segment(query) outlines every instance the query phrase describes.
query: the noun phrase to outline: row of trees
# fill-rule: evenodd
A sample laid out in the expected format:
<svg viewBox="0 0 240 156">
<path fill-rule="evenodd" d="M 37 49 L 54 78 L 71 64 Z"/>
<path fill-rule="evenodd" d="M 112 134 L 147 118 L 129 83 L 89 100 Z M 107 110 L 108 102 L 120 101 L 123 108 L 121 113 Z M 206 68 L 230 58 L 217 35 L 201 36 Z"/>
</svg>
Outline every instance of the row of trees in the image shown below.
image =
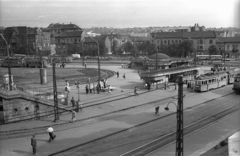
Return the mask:
<svg viewBox="0 0 240 156">
<path fill-rule="evenodd" d="M 113 53 L 116 54 L 121 54 L 124 52 L 131 52 L 129 53 L 133 56 L 146 55 L 151 55 L 156 53 L 158 49 L 158 53 L 162 53 L 166 54 L 171 57 L 187 57 L 194 56 L 196 49 L 193 49 L 193 42 L 189 40 L 186 40 L 178 44 L 162 45 L 156 46 L 156 44 L 148 41 L 147 42 L 137 43 L 133 44 L 132 42 L 128 41 L 124 44 L 118 47 L 114 46 L 114 43 L 113 46 Z M 215 45 L 211 45 L 208 50 L 209 54 L 210 55 L 214 55 L 221 54 L 222 52 L 218 50 L 218 49 Z"/>
</svg>

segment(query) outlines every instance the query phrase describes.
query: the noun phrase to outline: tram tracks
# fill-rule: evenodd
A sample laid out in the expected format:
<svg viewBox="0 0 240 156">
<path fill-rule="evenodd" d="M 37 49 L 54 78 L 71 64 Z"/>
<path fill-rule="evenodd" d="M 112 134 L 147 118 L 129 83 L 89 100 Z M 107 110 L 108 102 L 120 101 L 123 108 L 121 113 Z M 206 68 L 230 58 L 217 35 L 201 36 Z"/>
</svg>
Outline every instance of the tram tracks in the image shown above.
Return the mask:
<svg viewBox="0 0 240 156">
<path fill-rule="evenodd" d="M 102 137 L 97 138 L 81 144 L 74 146 L 58 152 L 51 154 L 52 155 L 59 155 L 57 156 L 69 155 L 69 154 L 73 156 L 75 155 L 94 155 L 94 152 L 97 156 L 100 153 L 103 155 L 107 155 L 105 153 L 101 153 L 101 152 L 106 151 L 107 151 L 110 149 L 115 149 L 115 147 L 120 147 L 127 144 L 128 146 L 134 143 L 139 141 L 134 141 L 131 143 L 128 143 L 128 141 L 124 140 L 123 137 L 120 137 L 122 141 L 118 144 L 114 146 L 115 145 L 111 145 L 116 143 L 117 142 L 115 141 L 120 142 L 118 138 L 114 139 L 107 139 L 109 138 L 113 138 L 113 137 L 118 135 L 124 132 L 128 132 L 138 127 L 145 126 L 151 123 L 153 123 L 160 120 L 166 119 L 170 117 L 175 116 L 175 113 L 169 113 L 171 114 L 167 114 L 158 118 L 155 118 L 152 120 L 136 125 L 132 127 L 121 130 L 114 133 L 109 134 Z M 104 145 L 107 146 L 99 151 L 92 152 L 94 151 L 89 151 L 89 149 L 91 150 L 98 142 L 102 147 L 104 143 L 109 145 Z M 184 109 L 184 111 L 186 111 L 195 107 L 200 107 L 198 106 L 203 105 L 207 102 L 203 102 L 203 103 Z M 129 136 L 126 136 L 126 139 L 129 139 Z M 90 144 L 94 144 L 92 148 Z M 81 150 L 80 154 L 77 152 Z M 222 112 L 224 110 L 222 110 L 218 112 Z M 197 121 L 200 121 L 198 118 Z M 233 111 L 235 107 L 236 108 L 235 106 L 233 109 Z M 224 109 L 226 110 L 230 109 L 228 108 L 229 109 Z M 133 139 L 132 137 L 130 140 Z M 98 148 L 100 149 L 99 145 Z M 173 136 L 174 134 L 174 133 L 172 134 Z M 174 135 L 173 137 L 175 139 Z M 215 99 L 216 100 L 219 98 Z M 145 139 L 148 140 L 150 139 Z M 117 154 L 112 154 L 115 155 Z"/>
<path fill-rule="evenodd" d="M 166 134 L 166 135 L 159 138 L 137 148 L 125 153 L 120 155 L 121 156 L 148 156 L 152 153 L 176 141 L 176 132 L 171 132 L 173 133 Z M 228 116 L 240 111 L 240 106 L 233 106 L 216 113 L 211 116 L 204 118 L 189 125 L 185 126 L 183 131 L 184 133 L 184 137 L 199 130 L 203 128 L 211 125 Z"/>
<path fill-rule="evenodd" d="M 29 129 L 25 129 L 8 131 L 1 131 L 0 134 L 0 140 L 2 140 L 14 138 L 18 138 L 23 137 L 30 136 L 33 134 L 42 134 L 46 133 L 46 128 L 49 126 L 45 126 L 41 127 L 38 127 Z M 149 102 L 134 106 L 121 109 L 115 111 L 111 111 L 111 112 L 98 115 L 87 118 L 81 119 L 77 121 L 87 121 L 87 120 L 110 115 L 137 108 L 143 107 L 147 105 L 153 105 L 157 103 L 166 103 L 167 100 L 170 100 L 177 96 L 172 96 L 163 99 Z M 54 125 L 56 132 L 61 131 L 67 130 L 69 129 L 83 126 L 84 125 L 80 125 L 76 126 L 68 122 L 66 123 L 62 123 Z M 99 104 L 93 105 L 88 106 L 88 107 L 93 106 L 100 105 L 100 102 Z M 208 101 L 201 103 L 203 104 L 210 101 Z M 226 96 L 231 95 L 229 94 L 225 95 L 223 96 Z M 141 124 L 137 126 L 136 127 L 143 125 Z M 195 105 L 197 106 L 201 105 L 200 103 L 199 105 Z M 117 100 L 121 100 L 119 99 L 114 99 Z M 215 100 L 217 99 L 212 99 Z M 108 102 L 103 102 L 106 103 Z M 147 123 L 142 123 L 145 124 Z M 102 102 L 101 104 L 103 104 Z"/>
</svg>

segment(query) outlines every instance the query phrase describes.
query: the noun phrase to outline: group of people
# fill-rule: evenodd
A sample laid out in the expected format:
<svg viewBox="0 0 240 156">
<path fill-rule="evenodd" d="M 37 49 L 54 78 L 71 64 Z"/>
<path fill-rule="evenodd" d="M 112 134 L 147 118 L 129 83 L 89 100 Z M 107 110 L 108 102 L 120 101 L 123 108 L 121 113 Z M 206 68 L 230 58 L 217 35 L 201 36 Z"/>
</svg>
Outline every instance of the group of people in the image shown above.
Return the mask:
<svg viewBox="0 0 240 156">
<path fill-rule="evenodd" d="M 118 71 L 116 72 L 117 78 L 119 78 L 119 72 Z M 125 79 L 126 77 L 125 72 L 122 77 Z"/>
<path fill-rule="evenodd" d="M 34 155 L 37 155 L 37 144 L 36 135 L 34 135 L 36 134 L 32 135 L 31 142 L 32 150 Z M 55 139 L 56 137 L 57 136 L 53 133 L 54 131 L 54 129 L 50 126 L 47 130 L 48 134 L 49 132 L 49 137 L 48 141 L 49 143 Z"/>
</svg>

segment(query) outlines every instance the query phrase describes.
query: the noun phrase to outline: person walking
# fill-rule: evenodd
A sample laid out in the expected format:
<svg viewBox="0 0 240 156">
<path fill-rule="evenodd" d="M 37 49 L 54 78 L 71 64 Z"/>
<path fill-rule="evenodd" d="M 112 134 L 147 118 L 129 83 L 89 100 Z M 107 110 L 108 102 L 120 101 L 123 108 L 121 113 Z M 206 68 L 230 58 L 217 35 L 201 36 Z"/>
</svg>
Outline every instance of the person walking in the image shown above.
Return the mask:
<svg viewBox="0 0 240 156">
<path fill-rule="evenodd" d="M 117 75 L 117 78 L 119 78 L 119 72 L 117 70 L 117 74 L 116 72 Z"/>
<path fill-rule="evenodd" d="M 34 156 L 35 155 L 37 155 L 37 142 L 34 134 L 31 139 L 31 144 Z"/>
<path fill-rule="evenodd" d="M 71 100 L 72 106 L 73 107 L 75 107 L 75 101 L 73 96 Z"/>
<path fill-rule="evenodd" d="M 137 85 L 134 89 L 134 94 L 135 96 L 139 94 L 138 93 L 137 91 L 138 87 Z"/>
<path fill-rule="evenodd" d="M 126 78 L 125 74 L 124 72 L 123 76 L 124 80 Z"/>
<path fill-rule="evenodd" d="M 110 85 L 108 85 L 108 93 L 111 93 Z"/>
<path fill-rule="evenodd" d="M 76 117 L 75 119 L 76 115 L 76 113 L 73 109 L 72 112 L 72 122 L 75 122 L 76 121 Z"/>
<path fill-rule="evenodd" d="M 87 95 L 89 91 L 88 85 L 85 86 L 86 92 Z"/>
<path fill-rule="evenodd" d="M 150 83 L 147 83 L 148 87 L 148 91 L 150 91 L 151 87 Z"/>
<path fill-rule="evenodd" d="M 93 89 L 92 87 L 93 93 L 95 93 L 96 89 L 95 83 L 93 83 Z"/>
<path fill-rule="evenodd" d="M 49 131 L 49 142 L 53 141 L 55 139 L 56 135 L 53 133 L 54 129 L 50 126 L 47 130 L 48 133 Z"/>
<path fill-rule="evenodd" d="M 155 115 L 159 115 L 159 106 L 158 106 L 156 107 L 155 108 Z"/>
</svg>

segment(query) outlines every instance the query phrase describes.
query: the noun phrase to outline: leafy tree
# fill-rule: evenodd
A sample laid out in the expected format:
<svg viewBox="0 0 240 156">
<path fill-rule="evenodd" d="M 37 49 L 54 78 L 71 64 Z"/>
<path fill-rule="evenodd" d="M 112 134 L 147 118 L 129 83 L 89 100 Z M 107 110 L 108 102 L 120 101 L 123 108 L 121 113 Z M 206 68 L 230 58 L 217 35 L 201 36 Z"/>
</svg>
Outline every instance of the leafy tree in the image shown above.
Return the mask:
<svg viewBox="0 0 240 156">
<path fill-rule="evenodd" d="M 181 56 L 184 57 L 186 57 L 190 55 L 190 54 L 193 50 L 193 43 L 191 41 L 187 40 L 184 41 L 179 44 L 179 48 L 181 52 Z"/>
<path fill-rule="evenodd" d="M 218 50 L 216 46 L 215 45 L 211 45 L 211 47 L 210 45 L 208 49 L 209 55 L 217 55 L 218 54 Z"/>
<path fill-rule="evenodd" d="M 134 51 L 134 47 L 133 44 L 129 41 L 127 41 L 123 46 L 123 50 L 126 52 L 130 52 L 132 55 Z"/>
<path fill-rule="evenodd" d="M 113 40 L 112 47 L 113 54 L 117 54 L 117 52 L 120 46 L 117 40 Z"/>
</svg>

